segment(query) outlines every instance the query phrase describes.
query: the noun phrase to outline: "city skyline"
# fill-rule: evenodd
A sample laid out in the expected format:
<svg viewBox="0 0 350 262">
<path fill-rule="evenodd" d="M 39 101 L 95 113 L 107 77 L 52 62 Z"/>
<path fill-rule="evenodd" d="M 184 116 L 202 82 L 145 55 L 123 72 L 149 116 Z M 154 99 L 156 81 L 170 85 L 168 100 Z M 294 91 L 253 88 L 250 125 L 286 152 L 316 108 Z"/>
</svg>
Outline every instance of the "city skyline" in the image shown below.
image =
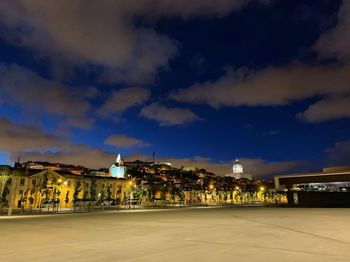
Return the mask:
<svg viewBox="0 0 350 262">
<path fill-rule="evenodd" d="M 23 160 L 58 162 L 86 166 L 92 168 L 110 167 L 119 152 L 128 160 L 151 160 L 154 151 L 158 161 L 169 161 L 175 166 L 196 166 L 221 175 L 229 173 L 235 159 L 239 158 L 246 170 L 256 178 L 264 178 L 286 173 L 319 170 L 326 166 L 350 165 L 350 69 L 349 65 L 350 27 L 350 4 L 345 1 L 305 1 L 298 3 L 286 1 L 247 0 L 233 1 L 220 0 L 216 1 L 194 1 L 185 4 L 181 1 L 140 1 L 136 4 L 118 2 L 76 2 L 72 4 L 8 1 L 0 6 L 0 163 L 11 164 L 19 157 Z"/>
</svg>

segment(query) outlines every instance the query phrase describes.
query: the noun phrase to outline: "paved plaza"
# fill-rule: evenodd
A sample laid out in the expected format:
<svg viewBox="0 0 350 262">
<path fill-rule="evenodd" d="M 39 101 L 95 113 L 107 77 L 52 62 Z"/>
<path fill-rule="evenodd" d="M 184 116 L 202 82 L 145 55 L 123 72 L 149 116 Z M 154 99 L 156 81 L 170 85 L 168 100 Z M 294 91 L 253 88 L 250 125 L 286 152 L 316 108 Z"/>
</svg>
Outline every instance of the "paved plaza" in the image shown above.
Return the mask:
<svg viewBox="0 0 350 262">
<path fill-rule="evenodd" d="M 21 217 L 0 217 L 0 261 L 164 261 L 279 261 L 350 261 L 350 209 L 336 209 L 276 208 L 253 207 L 239 208 L 228 207 L 224 208 L 187 208 L 171 210 L 123 211 L 100 213 Z"/>
</svg>

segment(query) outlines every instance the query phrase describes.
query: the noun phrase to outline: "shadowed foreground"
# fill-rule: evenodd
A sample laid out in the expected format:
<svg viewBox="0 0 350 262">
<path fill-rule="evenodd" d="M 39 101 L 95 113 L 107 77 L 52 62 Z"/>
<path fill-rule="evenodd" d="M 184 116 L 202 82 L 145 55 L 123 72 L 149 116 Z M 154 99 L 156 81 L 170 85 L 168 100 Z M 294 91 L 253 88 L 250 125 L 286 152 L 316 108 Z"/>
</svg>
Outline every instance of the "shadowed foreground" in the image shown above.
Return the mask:
<svg viewBox="0 0 350 262">
<path fill-rule="evenodd" d="M 0 261 L 199 261 L 334 261 L 350 261 L 350 209 L 298 209 L 276 208 L 196 208 L 194 209 L 164 210 L 141 212 L 125 212 L 61 215 L 38 217 L 4 218 L 0 219 Z"/>
</svg>

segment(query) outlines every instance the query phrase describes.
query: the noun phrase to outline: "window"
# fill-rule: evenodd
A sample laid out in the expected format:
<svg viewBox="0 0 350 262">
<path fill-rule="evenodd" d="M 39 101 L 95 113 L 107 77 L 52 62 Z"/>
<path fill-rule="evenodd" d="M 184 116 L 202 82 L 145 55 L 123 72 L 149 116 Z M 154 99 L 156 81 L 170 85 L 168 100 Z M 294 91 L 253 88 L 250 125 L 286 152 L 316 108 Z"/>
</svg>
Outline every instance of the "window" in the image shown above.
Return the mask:
<svg viewBox="0 0 350 262">
<path fill-rule="evenodd" d="M 22 178 L 20 180 L 20 184 L 22 187 L 25 183 L 25 180 L 26 179 Z"/>
<path fill-rule="evenodd" d="M 36 184 L 36 179 L 33 179 L 32 181 L 32 185 L 35 186 Z"/>
</svg>

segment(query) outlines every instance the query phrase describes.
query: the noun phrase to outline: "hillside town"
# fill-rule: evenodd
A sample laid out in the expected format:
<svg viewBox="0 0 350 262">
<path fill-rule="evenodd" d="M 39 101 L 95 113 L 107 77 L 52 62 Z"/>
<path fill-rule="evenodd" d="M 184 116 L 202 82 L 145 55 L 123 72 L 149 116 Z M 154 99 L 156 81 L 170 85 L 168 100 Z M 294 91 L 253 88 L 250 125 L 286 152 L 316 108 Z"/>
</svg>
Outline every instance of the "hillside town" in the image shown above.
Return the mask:
<svg viewBox="0 0 350 262">
<path fill-rule="evenodd" d="M 0 166 L 1 204 L 1 209 L 10 212 L 14 210 L 54 211 L 67 210 L 82 211 L 98 208 L 135 208 L 195 205 L 215 205 L 228 203 L 241 204 L 264 203 L 268 202 L 275 203 L 283 201 L 283 196 L 277 195 L 273 188 L 273 184 L 265 181 L 253 180 L 251 174 L 244 173 L 243 166 L 238 159 L 233 163 L 232 172 L 224 176 L 218 176 L 204 169 L 193 167 L 183 167 L 179 168 L 173 167 L 171 163 L 165 162 L 147 162 L 138 160 L 125 162 L 119 154 L 115 162 L 110 167 L 97 170 L 91 169 L 81 166 L 36 161 L 16 162 L 13 167 L 6 165 Z"/>
</svg>

